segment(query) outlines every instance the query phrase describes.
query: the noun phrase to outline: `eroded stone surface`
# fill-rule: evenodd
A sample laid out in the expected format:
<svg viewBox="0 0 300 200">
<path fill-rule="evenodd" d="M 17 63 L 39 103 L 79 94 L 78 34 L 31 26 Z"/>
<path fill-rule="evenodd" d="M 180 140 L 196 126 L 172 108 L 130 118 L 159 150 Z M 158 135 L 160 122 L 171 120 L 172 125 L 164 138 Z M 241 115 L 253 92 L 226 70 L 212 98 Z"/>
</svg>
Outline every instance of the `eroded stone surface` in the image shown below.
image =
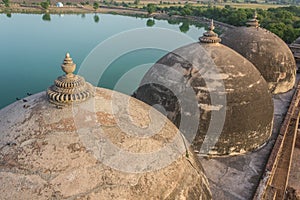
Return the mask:
<svg viewBox="0 0 300 200">
<path fill-rule="evenodd" d="M 267 143 L 261 148 L 256 151 L 242 155 L 232 157 L 218 158 L 207 159 L 200 156 L 200 160 L 209 180 L 211 190 L 213 195 L 213 199 L 234 200 L 248 200 L 252 199 L 256 191 L 270 153 L 277 138 L 282 124 L 295 90 L 293 89 L 286 93 L 274 95 L 273 99 L 274 103 L 274 111 L 275 109 L 274 118 L 273 132 Z M 291 174 L 294 176 L 293 183 L 298 184 L 300 179 L 294 175 L 300 171 L 295 168 L 299 155 L 291 170 Z"/>
<path fill-rule="evenodd" d="M 287 92 L 294 86 L 296 74 L 296 66 L 293 54 L 292 53 L 289 48 L 279 37 L 265 29 L 258 27 L 239 27 L 227 31 L 221 35 L 222 43 L 233 49 L 242 55 L 255 65 L 260 72 L 268 83 L 269 90 L 274 94 Z"/>
<path fill-rule="evenodd" d="M 165 113 L 168 117 L 185 135 L 189 140 L 189 135 L 197 132 L 193 144 L 194 148 L 202 153 L 204 152 L 213 155 L 227 155 L 240 154 L 257 148 L 266 142 L 271 134 L 272 129 L 273 109 L 272 99 L 269 93 L 267 84 L 258 71 L 250 62 L 232 50 L 225 46 L 220 44 L 208 44 L 195 43 L 182 47 L 168 54 L 162 58 L 147 72 L 134 96 L 150 105 L 158 104 L 164 107 Z M 195 122 L 198 122 L 197 127 L 193 129 Z"/>
<path fill-rule="evenodd" d="M 207 180 L 199 163 L 192 152 L 186 149 L 178 129 L 160 113 L 141 102 L 122 94 L 97 88 L 95 97 L 80 104 L 62 108 L 58 108 L 54 105 L 49 103 L 44 92 L 29 97 L 26 103 L 19 101 L 5 108 L 0 111 L 0 199 L 117 199 L 210 199 L 211 195 Z M 160 152 L 161 148 L 167 151 Z M 126 104 L 126 100 L 131 103 Z M 114 146 L 109 146 L 110 142 Z"/>
</svg>

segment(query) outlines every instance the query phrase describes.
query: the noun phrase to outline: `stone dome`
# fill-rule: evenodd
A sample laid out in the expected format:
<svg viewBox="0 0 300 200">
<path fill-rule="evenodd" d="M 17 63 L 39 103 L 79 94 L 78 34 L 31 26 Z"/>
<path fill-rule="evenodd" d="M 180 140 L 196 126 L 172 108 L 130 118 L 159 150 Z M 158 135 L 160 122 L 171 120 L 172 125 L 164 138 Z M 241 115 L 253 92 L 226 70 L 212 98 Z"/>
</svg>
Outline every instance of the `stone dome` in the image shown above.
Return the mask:
<svg viewBox="0 0 300 200">
<path fill-rule="evenodd" d="M 173 124 L 163 115 L 142 102 L 123 94 L 102 88 L 93 88 L 93 95 L 79 102 L 72 98 L 68 99 L 74 104 L 69 104 L 69 100 L 64 107 L 60 98 L 56 99 L 44 92 L 39 93 L 14 103 L 0 110 L 0 180 L 1 184 L 0 193 L 0 199 L 114 199 L 211 199 L 211 195 L 206 177 L 200 164 L 193 153 L 186 147 L 184 138 Z M 72 85 L 72 90 L 76 91 L 76 86 Z M 87 97 L 79 95 L 75 98 Z M 82 90 L 80 94 L 86 93 Z M 77 86 L 82 89 L 81 85 Z"/>
<path fill-rule="evenodd" d="M 300 44 L 300 37 L 299 37 L 292 43 L 295 44 Z"/>
<path fill-rule="evenodd" d="M 150 105 L 154 105 L 162 111 L 184 134 L 189 141 L 193 143 L 194 150 L 202 154 L 217 155 L 233 155 L 242 153 L 256 149 L 265 143 L 268 139 L 272 131 L 273 113 L 273 105 L 271 95 L 268 91 L 268 87 L 266 82 L 252 63 L 231 49 L 219 43 L 220 39 L 213 31 L 214 28 L 212 23 L 209 31 L 200 38 L 200 42 L 190 44 L 177 49 L 161 58 L 155 65 L 153 65 L 143 78 L 139 87 L 133 95 L 140 100 L 145 102 Z"/>
<path fill-rule="evenodd" d="M 289 46 L 292 52 L 296 62 L 298 64 L 300 57 L 300 37 L 298 38 L 291 44 Z M 296 64 L 297 68 L 297 73 L 299 70 L 299 66 L 297 65 Z"/>
<path fill-rule="evenodd" d="M 267 30 L 259 27 L 259 25 L 255 15 L 254 19 L 250 20 L 248 23 L 249 27 L 239 27 L 232 29 L 230 29 L 221 35 L 222 43 L 236 51 L 253 63 L 263 76 L 267 82 L 270 92 L 274 94 L 286 92 L 293 88 L 295 82 L 296 72 L 296 65 L 293 54 L 289 48 L 284 41 L 282 41 L 279 37 Z M 255 21 L 256 19 L 256 23 L 252 23 Z"/>
</svg>

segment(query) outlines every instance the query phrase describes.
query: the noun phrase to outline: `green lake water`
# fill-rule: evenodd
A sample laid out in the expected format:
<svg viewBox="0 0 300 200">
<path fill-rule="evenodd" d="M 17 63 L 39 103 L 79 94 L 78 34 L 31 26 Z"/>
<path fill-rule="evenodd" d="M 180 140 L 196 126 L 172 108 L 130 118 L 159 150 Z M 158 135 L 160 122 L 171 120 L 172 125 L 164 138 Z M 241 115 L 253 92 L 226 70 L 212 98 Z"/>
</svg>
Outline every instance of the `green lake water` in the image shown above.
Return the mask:
<svg viewBox="0 0 300 200">
<path fill-rule="evenodd" d="M 99 86 L 120 91 L 131 95 L 133 90 L 137 87 L 139 82 L 150 66 L 169 51 L 179 47 L 192 41 L 197 41 L 198 37 L 204 32 L 204 28 L 181 23 L 175 24 L 162 20 L 148 21 L 150 19 L 106 14 L 98 14 L 96 18 L 94 14 L 76 15 L 52 15 L 48 16 L 25 14 L 12 14 L 10 18 L 4 14 L 0 14 L 0 88 L 1 92 L 0 109 L 13 102 L 18 98 L 25 98 L 28 93 L 36 93 L 46 90 L 53 82 L 57 77 L 63 74 L 60 67 L 66 52 L 70 52 L 72 58 L 77 65 L 77 72 L 85 77 L 87 81 Z"/>
</svg>

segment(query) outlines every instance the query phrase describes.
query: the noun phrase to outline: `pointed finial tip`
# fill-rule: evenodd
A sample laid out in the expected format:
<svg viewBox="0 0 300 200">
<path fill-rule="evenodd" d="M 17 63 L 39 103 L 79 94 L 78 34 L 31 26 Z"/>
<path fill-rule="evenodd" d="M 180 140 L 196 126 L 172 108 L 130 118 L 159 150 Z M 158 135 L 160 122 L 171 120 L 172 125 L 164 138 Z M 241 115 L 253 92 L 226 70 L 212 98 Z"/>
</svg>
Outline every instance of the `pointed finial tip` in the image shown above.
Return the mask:
<svg viewBox="0 0 300 200">
<path fill-rule="evenodd" d="M 66 55 L 64 59 L 62 66 L 61 64 L 62 69 L 67 75 L 71 76 L 71 74 L 75 71 L 76 67 L 76 64 L 74 63 L 73 62 L 72 58 L 71 58 L 69 53 L 66 53 Z"/>
<path fill-rule="evenodd" d="M 254 19 L 257 19 L 257 11 L 255 9 L 253 16 Z"/>
<path fill-rule="evenodd" d="M 210 27 L 210 31 L 213 31 L 215 27 L 214 26 L 214 22 L 212 18 L 211 20 Z"/>
</svg>

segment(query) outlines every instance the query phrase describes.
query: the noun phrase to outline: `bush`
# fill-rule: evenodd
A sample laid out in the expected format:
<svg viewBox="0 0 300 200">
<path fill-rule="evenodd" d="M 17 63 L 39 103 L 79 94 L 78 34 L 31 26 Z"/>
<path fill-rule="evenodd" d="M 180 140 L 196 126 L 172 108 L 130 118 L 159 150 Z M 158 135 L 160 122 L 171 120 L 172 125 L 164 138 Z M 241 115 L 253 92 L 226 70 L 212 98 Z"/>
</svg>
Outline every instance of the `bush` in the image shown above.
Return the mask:
<svg viewBox="0 0 300 200">
<path fill-rule="evenodd" d="M 179 28 L 181 32 L 186 33 L 189 29 L 189 23 L 186 21 L 185 20 Z"/>
<path fill-rule="evenodd" d="M 146 25 L 149 27 L 151 27 L 155 25 L 155 21 L 151 19 L 148 19 Z"/>
<path fill-rule="evenodd" d="M 148 4 L 147 5 L 147 11 L 150 15 L 151 14 L 157 10 L 157 6 L 155 4 L 151 3 L 150 3 Z"/>
<path fill-rule="evenodd" d="M 49 13 L 47 13 L 43 15 L 42 18 L 44 21 L 51 21 L 51 17 Z"/>
<path fill-rule="evenodd" d="M 45 9 L 48 9 L 49 5 L 49 3 L 47 2 L 41 2 L 41 7 Z"/>
<path fill-rule="evenodd" d="M 129 7 L 129 5 L 127 3 L 123 2 L 122 1 L 122 6 L 125 7 Z"/>
<path fill-rule="evenodd" d="M 98 23 L 100 18 L 98 17 L 100 16 L 96 15 L 94 17 L 94 22 L 97 23 Z"/>
<path fill-rule="evenodd" d="M 2 0 L 6 7 L 9 7 L 9 0 Z"/>
<path fill-rule="evenodd" d="M 95 2 L 93 3 L 93 7 L 96 11 L 99 7 L 99 3 L 98 2 Z"/>
</svg>

